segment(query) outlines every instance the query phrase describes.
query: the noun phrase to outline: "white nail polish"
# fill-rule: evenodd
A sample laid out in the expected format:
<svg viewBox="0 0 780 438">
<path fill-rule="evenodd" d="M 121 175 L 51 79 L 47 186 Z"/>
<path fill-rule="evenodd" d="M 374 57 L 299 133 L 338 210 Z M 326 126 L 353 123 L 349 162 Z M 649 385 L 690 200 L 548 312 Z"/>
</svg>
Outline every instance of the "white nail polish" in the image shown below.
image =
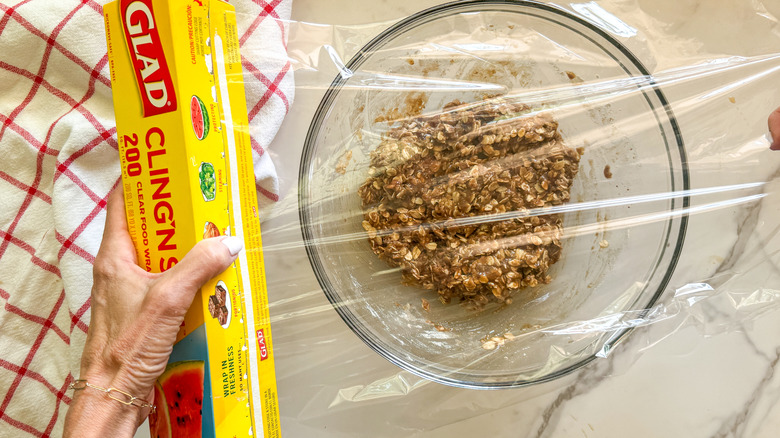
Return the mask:
<svg viewBox="0 0 780 438">
<path fill-rule="evenodd" d="M 235 256 L 243 249 L 244 245 L 241 239 L 237 237 L 233 236 L 228 236 L 221 241 L 228 249 L 231 255 Z"/>
</svg>

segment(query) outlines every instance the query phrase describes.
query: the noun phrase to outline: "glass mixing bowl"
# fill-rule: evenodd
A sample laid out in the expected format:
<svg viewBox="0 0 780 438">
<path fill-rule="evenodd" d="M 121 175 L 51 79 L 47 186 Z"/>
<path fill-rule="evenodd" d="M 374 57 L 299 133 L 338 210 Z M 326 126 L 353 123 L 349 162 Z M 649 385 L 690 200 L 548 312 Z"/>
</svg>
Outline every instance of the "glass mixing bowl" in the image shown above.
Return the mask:
<svg viewBox="0 0 780 438">
<path fill-rule="evenodd" d="M 308 131 L 300 167 L 299 208 L 303 236 L 313 271 L 330 302 L 352 331 L 375 351 L 403 369 L 440 383 L 469 388 L 509 388 L 551 380 L 570 372 L 609 352 L 646 314 L 666 289 L 681 250 L 686 230 L 689 182 L 682 137 L 666 99 L 640 61 L 616 39 L 615 32 L 630 37 L 632 28 L 617 21 L 602 21 L 613 28 L 610 32 L 556 6 L 524 1 L 465 1 L 441 5 L 406 18 L 373 39 L 344 66 L 324 96 Z M 520 293 L 511 305 L 492 304 L 480 311 L 439 303 L 435 292 L 402 285 L 400 271 L 385 264 L 373 253 L 361 224 L 364 217 L 357 189 L 367 179 L 370 154 L 396 118 L 439 112 L 449 101 L 475 102 L 496 96 L 529 104 L 533 109 L 553 113 L 566 145 L 585 149 L 571 192 L 571 201 L 562 208 L 565 238 L 561 260 L 550 268 L 551 282 Z M 484 348 L 484 340 L 509 333 L 512 338 L 489 350 Z M 423 297 L 431 303 L 427 311 L 421 305 Z"/>
</svg>

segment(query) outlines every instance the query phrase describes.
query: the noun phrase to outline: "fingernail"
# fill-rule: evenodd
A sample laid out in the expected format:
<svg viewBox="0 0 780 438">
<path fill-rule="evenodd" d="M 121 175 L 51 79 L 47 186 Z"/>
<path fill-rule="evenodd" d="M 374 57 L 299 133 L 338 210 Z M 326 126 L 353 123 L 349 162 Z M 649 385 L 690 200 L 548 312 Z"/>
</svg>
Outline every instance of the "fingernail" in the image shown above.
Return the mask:
<svg viewBox="0 0 780 438">
<path fill-rule="evenodd" d="M 228 249 L 231 255 L 231 256 L 235 256 L 242 250 L 244 246 L 243 242 L 240 238 L 233 236 L 229 236 L 221 240 L 221 241 Z"/>
</svg>

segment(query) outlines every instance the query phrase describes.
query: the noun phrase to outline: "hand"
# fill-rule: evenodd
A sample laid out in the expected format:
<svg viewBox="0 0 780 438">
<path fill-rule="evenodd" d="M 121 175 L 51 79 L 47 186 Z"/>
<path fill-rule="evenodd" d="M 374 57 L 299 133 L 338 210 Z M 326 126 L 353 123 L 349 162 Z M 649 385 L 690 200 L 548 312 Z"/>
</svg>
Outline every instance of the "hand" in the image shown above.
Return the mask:
<svg viewBox="0 0 780 438">
<path fill-rule="evenodd" d="M 779 107 L 771 113 L 768 119 L 768 125 L 770 133 L 772 139 L 770 147 L 771 150 L 780 150 L 780 107 Z"/>
<path fill-rule="evenodd" d="M 137 265 L 137 258 L 127 227 L 121 188 L 109 196 L 104 236 L 93 269 L 94 282 L 91 295 L 91 321 L 83 353 L 79 378 L 102 387 L 113 387 L 152 402 L 153 384 L 165 369 L 176 335 L 195 294 L 203 284 L 223 271 L 234 261 L 243 246 L 240 240 L 234 237 L 217 237 L 201 241 L 176 265 L 164 273 L 148 273 Z M 150 411 L 120 404 L 96 390 L 87 388 L 78 391 L 66 417 L 65 436 L 131 436 Z"/>
</svg>

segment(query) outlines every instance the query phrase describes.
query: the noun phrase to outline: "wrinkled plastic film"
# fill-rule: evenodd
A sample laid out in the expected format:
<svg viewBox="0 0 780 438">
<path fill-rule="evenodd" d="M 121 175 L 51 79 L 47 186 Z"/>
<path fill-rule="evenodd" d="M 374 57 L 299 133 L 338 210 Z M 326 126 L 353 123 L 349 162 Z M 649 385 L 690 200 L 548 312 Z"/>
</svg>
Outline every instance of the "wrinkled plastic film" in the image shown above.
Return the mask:
<svg viewBox="0 0 780 438">
<path fill-rule="evenodd" d="M 683 34 L 637 26 L 633 16 L 619 17 L 590 2 L 564 6 L 537 3 L 469 2 L 442 7 L 397 22 L 350 26 L 287 22 L 288 60 L 296 78 L 296 99 L 284 128 L 286 150 L 270 151 L 280 173 L 282 195 L 262 227 L 282 413 L 312 426 L 327 419 L 347 431 L 348 417 L 356 409 L 370 418 L 388 403 L 410 429 L 447 424 L 529 396 L 515 389 L 496 395 L 479 395 L 470 389 L 518 388 L 561 379 L 610 356 L 630 340 L 634 356 L 691 324 L 707 334 L 738 330 L 778 306 L 778 228 L 775 215 L 778 158 L 768 151 L 766 117 L 779 103 L 780 53 L 770 44 L 754 46 L 739 53 L 712 53 Z M 458 294 L 447 305 L 439 301 L 441 281 L 429 290 L 402 277 L 419 256 L 410 245 L 411 260 L 394 265 L 380 259 L 368 241 L 419 232 L 418 252 L 457 251 L 470 240 L 464 233 L 444 241 L 435 233 L 521 223 L 554 215 L 561 218 L 560 258 L 548 268 L 549 282 L 523 288 L 505 276 L 482 283 L 499 284 L 499 297 L 477 305 Z M 492 161 L 490 151 L 520 140 L 501 134 L 537 124 L 539 117 L 551 118 L 565 147 L 582 151 L 567 201 L 508 209 L 468 201 L 472 211 L 434 218 L 436 186 L 458 178 L 464 194 L 486 187 L 468 188 L 469 181 L 514 168 L 506 178 L 522 178 L 520 162 L 549 152 L 520 146 Z M 431 189 L 404 201 L 421 206 L 421 216 L 385 229 L 363 224 L 378 203 L 363 204 L 359 191 L 372 177 L 426 160 L 421 151 L 443 145 L 454 153 L 440 160 L 445 168 L 462 147 L 480 147 L 475 164 L 422 182 Z M 476 243 L 485 258 L 473 257 L 452 276 L 480 281 L 479 265 L 523 275 L 523 266 L 510 266 L 518 249 L 528 252 L 535 238 L 550 239 L 549 231 L 507 235 Z M 458 137 L 439 139 L 399 134 L 399 129 L 499 107 L 514 108 Z M 549 189 L 520 180 L 499 182 L 493 191 L 521 196 L 547 193 Z M 412 146 L 409 153 L 397 152 L 385 166 L 372 166 L 372 152 L 391 143 Z M 777 20 L 764 9 L 755 12 L 763 20 Z M 392 213 L 399 198 L 383 200 Z M 439 246 L 460 239 L 457 248 Z M 285 393 L 284 386 L 305 392 Z"/>
</svg>

